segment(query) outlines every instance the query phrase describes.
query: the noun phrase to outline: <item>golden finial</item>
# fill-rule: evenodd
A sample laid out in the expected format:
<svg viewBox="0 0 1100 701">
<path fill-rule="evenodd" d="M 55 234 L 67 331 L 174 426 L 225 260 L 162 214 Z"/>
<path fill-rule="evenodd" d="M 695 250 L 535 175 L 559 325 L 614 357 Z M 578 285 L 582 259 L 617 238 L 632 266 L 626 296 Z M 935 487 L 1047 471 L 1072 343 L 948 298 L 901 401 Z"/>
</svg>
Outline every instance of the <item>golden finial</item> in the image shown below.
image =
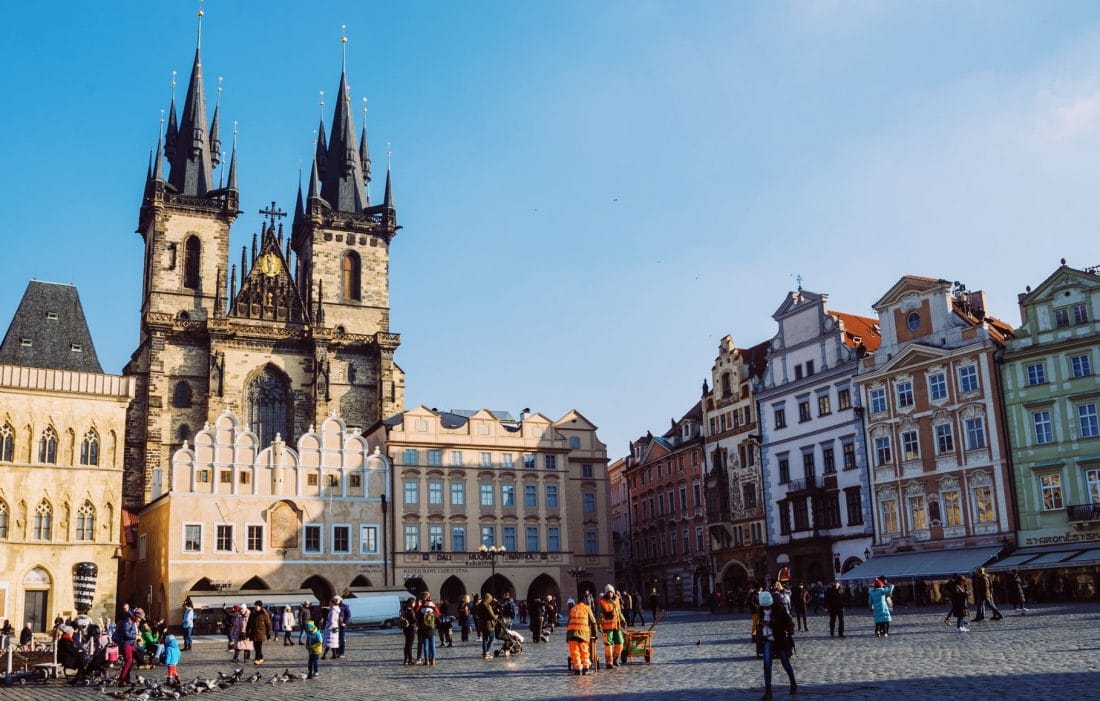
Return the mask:
<svg viewBox="0 0 1100 701">
<path fill-rule="evenodd" d="M 173 69 L 171 72 L 172 78 L 170 83 L 172 100 L 174 101 L 176 82 L 177 71 Z"/>
<path fill-rule="evenodd" d="M 387 142 L 387 148 L 386 152 L 387 162 L 387 170 L 392 170 L 392 155 L 391 142 Z"/>
<path fill-rule="evenodd" d="M 202 29 L 202 19 L 204 15 L 203 4 L 203 0 L 198 0 L 198 8 L 197 15 L 198 19 L 197 40 L 197 48 L 201 49 Z"/>
<path fill-rule="evenodd" d="M 165 110 L 162 108 L 160 111 L 160 123 L 159 136 L 163 136 L 164 127 L 165 121 L 165 115 L 164 117 Z"/>
<path fill-rule="evenodd" d="M 346 62 L 347 34 L 347 27 L 346 23 L 341 25 L 342 36 L 341 40 L 342 46 L 342 70 L 346 70 Z"/>
</svg>

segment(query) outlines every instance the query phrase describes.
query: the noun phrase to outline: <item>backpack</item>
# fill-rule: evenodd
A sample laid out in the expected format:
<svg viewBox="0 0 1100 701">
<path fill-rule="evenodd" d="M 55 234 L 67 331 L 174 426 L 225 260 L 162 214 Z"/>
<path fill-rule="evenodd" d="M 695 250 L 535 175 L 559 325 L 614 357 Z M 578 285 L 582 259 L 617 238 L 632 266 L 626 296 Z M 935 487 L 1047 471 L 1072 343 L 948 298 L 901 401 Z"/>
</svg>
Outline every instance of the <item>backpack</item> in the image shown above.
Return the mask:
<svg viewBox="0 0 1100 701">
<path fill-rule="evenodd" d="M 421 623 L 424 628 L 436 628 L 436 617 L 434 609 L 429 607 L 422 610 L 421 613 Z"/>
</svg>

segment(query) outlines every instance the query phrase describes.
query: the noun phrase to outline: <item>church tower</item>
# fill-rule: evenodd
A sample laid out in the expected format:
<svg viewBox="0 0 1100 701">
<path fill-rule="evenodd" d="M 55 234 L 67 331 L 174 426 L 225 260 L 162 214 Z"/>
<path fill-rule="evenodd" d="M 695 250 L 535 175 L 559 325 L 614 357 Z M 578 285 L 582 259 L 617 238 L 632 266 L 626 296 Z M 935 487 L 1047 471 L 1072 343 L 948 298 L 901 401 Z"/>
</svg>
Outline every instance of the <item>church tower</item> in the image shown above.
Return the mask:
<svg viewBox="0 0 1100 701">
<path fill-rule="evenodd" d="M 214 168 L 220 161 L 219 106 L 207 123 L 201 56 L 201 10 L 198 44 L 183 108 L 178 120 L 173 96 L 166 130 L 147 175 L 138 229 L 145 246 L 139 344 L 123 373 L 135 378 L 136 395 L 127 416 L 124 498 L 126 507 L 139 508 L 156 498 L 170 482 L 170 455 L 228 408 L 257 436 L 257 451 L 277 440 L 290 444 L 333 412 L 363 431 L 404 408 L 404 377 L 392 358 L 400 339 L 389 331 L 388 249 L 398 228 L 388 178 L 384 204 L 370 207 L 365 188 L 370 172 L 365 130 L 356 142 L 344 69 L 330 138 L 319 142 L 308 197 L 304 202 L 299 188 L 291 235 L 284 236 L 281 211 L 274 202 L 260 211 L 266 219 L 235 262 L 229 248 L 230 229 L 239 212 L 236 135 L 224 185 L 214 182 Z"/>
</svg>

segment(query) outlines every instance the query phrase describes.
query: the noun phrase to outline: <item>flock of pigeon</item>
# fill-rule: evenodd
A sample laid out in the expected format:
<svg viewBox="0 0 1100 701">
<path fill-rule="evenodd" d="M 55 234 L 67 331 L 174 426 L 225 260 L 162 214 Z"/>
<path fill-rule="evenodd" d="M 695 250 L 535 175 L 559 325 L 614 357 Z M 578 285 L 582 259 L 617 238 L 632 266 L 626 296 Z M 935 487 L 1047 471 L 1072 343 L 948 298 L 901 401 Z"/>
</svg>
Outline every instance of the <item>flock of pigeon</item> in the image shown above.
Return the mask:
<svg viewBox="0 0 1100 701">
<path fill-rule="evenodd" d="M 150 701 L 162 699 L 176 699 L 206 692 L 226 691 L 238 683 L 258 684 L 264 678 L 259 669 L 245 678 L 243 669 L 237 668 L 230 674 L 219 672 L 217 678 L 209 679 L 198 678 L 188 683 L 184 683 L 177 679 L 162 683 L 137 675 L 135 684 L 122 689 L 110 690 L 104 685 L 99 687 L 100 693 L 115 699 L 134 701 Z M 274 674 L 263 683 L 271 685 L 305 680 L 307 676 L 305 672 L 297 673 L 287 669 L 283 672 Z"/>
</svg>

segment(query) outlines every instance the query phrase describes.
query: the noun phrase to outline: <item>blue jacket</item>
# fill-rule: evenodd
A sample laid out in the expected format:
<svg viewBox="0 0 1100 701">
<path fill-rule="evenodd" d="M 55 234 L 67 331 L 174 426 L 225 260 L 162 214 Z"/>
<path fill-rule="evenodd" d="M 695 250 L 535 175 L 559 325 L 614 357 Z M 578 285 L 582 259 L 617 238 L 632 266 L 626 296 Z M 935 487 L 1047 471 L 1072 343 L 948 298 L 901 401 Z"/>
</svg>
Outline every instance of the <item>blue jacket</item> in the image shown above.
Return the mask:
<svg viewBox="0 0 1100 701">
<path fill-rule="evenodd" d="M 879 623 L 892 622 L 892 616 L 886 600 L 891 596 L 894 590 L 894 585 L 889 584 L 883 587 L 872 587 L 869 591 L 869 602 L 874 614 L 874 622 Z"/>
<path fill-rule="evenodd" d="M 114 641 L 120 645 L 127 645 L 131 646 L 135 645 L 137 638 L 137 628 L 132 619 L 128 616 L 124 616 L 116 625 L 114 636 Z"/>
<path fill-rule="evenodd" d="M 167 665 L 178 665 L 181 657 L 181 651 L 177 640 L 174 635 L 167 635 L 164 641 L 165 648 L 164 655 L 164 663 Z"/>
</svg>

